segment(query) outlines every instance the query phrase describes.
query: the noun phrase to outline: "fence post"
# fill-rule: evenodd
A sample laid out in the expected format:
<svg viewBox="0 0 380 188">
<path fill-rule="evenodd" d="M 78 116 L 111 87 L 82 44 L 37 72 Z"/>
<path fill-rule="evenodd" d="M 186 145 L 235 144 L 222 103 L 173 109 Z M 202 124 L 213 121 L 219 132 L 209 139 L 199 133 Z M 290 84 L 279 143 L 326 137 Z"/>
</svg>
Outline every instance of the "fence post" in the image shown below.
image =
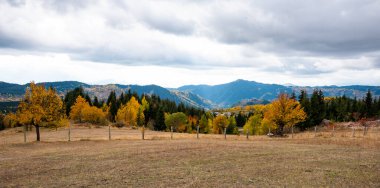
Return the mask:
<svg viewBox="0 0 380 188">
<path fill-rule="evenodd" d="M 315 126 L 315 132 L 314 137 L 318 136 L 316 135 L 317 133 L 317 126 Z"/>
<path fill-rule="evenodd" d="M 23 128 L 24 138 L 24 143 L 28 142 L 27 141 L 26 133 L 27 129 L 27 127 L 25 124 Z"/>
<path fill-rule="evenodd" d="M 226 128 L 224 128 L 224 137 L 226 141 Z"/>
<path fill-rule="evenodd" d="M 335 125 L 333 125 L 332 137 L 334 137 L 335 133 Z"/>
<path fill-rule="evenodd" d="M 68 137 L 68 141 L 71 141 L 71 123 L 70 121 L 69 126 Z"/>
<path fill-rule="evenodd" d="M 248 141 L 249 137 L 249 130 L 247 128 L 246 134 L 246 138 Z"/>
<path fill-rule="evenodd" d="M 145 132 L 145 126 L 143 124 L 142 131 L 142 140 L 144 140 Z"/>
<path fill-rule="evenodd" d="M 199 125 L 197 125 L 197 139 L 199 139 Z"/>
<path fill-rule="evenodd" d="M 111 125 L 109 123 L 109 140 L 111 140 Z"/>
<path fill-rule="evenodd" d="M 171 126 L 171 139 L 173 139 L 173 126 Z"/>
</svg>

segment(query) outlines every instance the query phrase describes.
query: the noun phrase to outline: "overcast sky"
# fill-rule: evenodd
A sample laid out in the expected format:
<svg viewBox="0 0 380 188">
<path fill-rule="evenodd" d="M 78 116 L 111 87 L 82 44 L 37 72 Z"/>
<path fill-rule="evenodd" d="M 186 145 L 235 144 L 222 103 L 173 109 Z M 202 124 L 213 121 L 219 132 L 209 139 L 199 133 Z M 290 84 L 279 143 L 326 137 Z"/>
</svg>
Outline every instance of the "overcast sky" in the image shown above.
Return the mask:
<svg viewBox="0 0 380 188">
<path fill-rule="evenodd" d="M 264 0 L 260 1 L 242 0 L 176 0 L 133 1 L 61 0 L 0 0 L 0 81 L 19 83 L 50 81 L 76 80 L 92 84 L 120 83 L 125 84 L 156 84 L 166 87 L 176 87 L 187 84 L 218 84 L 243 79 L 267 83 L 306 85 L 348 85 L 357 84 L 380 85 L 380 0 Z"/>
</svg>

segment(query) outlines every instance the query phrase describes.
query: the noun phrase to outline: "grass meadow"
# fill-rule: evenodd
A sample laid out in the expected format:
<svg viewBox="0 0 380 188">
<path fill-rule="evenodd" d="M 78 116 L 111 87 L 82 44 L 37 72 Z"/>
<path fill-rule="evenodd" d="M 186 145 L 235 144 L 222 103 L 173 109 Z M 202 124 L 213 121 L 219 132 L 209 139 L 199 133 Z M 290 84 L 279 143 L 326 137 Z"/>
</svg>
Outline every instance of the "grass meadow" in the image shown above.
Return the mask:
<svg viewBox="0 0 380 188">
<path fill-rule="evenodd" d="M 377 126 L 369 129 L 367 135 L 363 135 L 363 131 L 358 130 L 352 135 L 351 129 L 337 129 L 332 137 L 332 130 L 320 130 L 316 135 L 313 131 L 300 133 L 284 138 L 270 138 L 266 136 L 250 136 L 248 140 L 245 135 L 227 135 L 226 141 L 223 135 L 209 135 L 201 134 L 197 140 L 196 134 L 174 133 L 172 141 L 170 132 L 145 131 L 145 140 L 141 140 L 141 131 L 124 128 L 111 128 L 111 134 L 112 140 L 108 140 L 108 127 L 90 128 L 75 126 L 71 129 L 71 141 L 68 143 L 68 128 L 63 128 L 56 130 L 42 129 L 41 142 L 35 142 L 35 131 L 27 132 L 27 143 L 24 143 L 24 135 L 21 128 L 8 129 L 0 132 L 0 187 L 181 187 L 301 187 L 380 187 L 380 132 Z"/>
</svg>

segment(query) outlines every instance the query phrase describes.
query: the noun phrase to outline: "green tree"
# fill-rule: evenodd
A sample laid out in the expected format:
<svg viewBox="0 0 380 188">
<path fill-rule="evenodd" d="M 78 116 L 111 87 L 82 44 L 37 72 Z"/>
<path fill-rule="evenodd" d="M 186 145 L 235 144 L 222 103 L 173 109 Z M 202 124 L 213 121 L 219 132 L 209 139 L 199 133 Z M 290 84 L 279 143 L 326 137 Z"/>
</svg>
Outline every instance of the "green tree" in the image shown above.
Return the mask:
<svg viewBox="0 0 380 188">
<path fill-rule="evenodd" d="M 230 116 L 228 119 L 228 125 L 226 130 L 227 134 L 238 134 L 239 132 L 237 125 L 236 120 L 234 116 Z"/>
<path fill-rule="evenodd" d="M 95 106 L 99 108 L 103 107 L 102 106 L 99 102 L 97 96 L 94 96 L 93 106 Z"/>
<path fill-rule="evenodd" d="M 109 107 L 109 119 L 112 123 L 113 122 L 115 121 L 115 117 L 118 111 L 117 100 L 115 91 L 111 91 L 111 92 L 107 100 L 107 104 Z"/>
<path fill-rule="evenodd" d="M 307 115 L 309 117 L 311 113 L 311 104 L 307 94 L 306 90 L 301 90 L 301 92 L 299 96 L 299 102 L 304 111 Z M 305 130 L 307 128 L 311 126 L 310 119 L 311 118 L 307 118 L 306 120 L 297 124 L 297 125 L 301 130 Z"/>
<path fill-rule="evenodd" d="M 311 99 L 311 103 L 310 114 L 308 114 L 310 125 L 311 126 L 319 125 L 325 117 L 325 111 L 324 96 L 321 90 L 314 90 Z"/>
<path fill-rule="evenodd" d="M 165 113 L 161 107 L 160 108 L 159 107 L 155 117 L 155 125 L 154 123 L 155 130 L 165 130 L 166 127 L 165 124 L 166 126 L 165 121 Z"/>
<path fill-rule="evenodd" d="M 372 108 L 373 100 L 372 94 L 370 90 L 368 90 L 366 96 L 364 100 L 365 102 L 365 117 L 370 118 L 368 117 L 373 117 L 373 112 Z"/>
<path fill-rule="evenodd" d="M 250 117 L 244 126 L 243 129 L 246 134 L 248 130 L 248 132 L 249 134 L 254 135 L 264 134 L 266 130 L 265 131 L 262 125 L 262 121 L 264 117 L 264 114 L 266 106 L 264 105 L 254 105 L 254 114 Z"/>
<path fill-rule="evenodd" d="M 236 118 L 237 126 L 239 127 L 243 127 L 244 126 L 246 122 L 246 117 L 241 113 L 243 112 L 239 112 Z"/>
<path fill-rule="evenodd" d="M 176 113 L 170 114 L 165 117 L 165 124 L 167 128 L 167 130 L 170 130 L 172 126 L 174 130 L 178 132 L 187 132 L 188 126 L 190 125 L 187 125 L 187 115 L 182 112 L 178 112 Z"/>
<path fill-rule="evenodd" d="M 209 133 L 210 129 L 208 122 L 208 120 L 205 114 L 204 113 L 201 117 L 201 119 L 199 121 L 199 132 L 204 133 Z"/>
</svg>

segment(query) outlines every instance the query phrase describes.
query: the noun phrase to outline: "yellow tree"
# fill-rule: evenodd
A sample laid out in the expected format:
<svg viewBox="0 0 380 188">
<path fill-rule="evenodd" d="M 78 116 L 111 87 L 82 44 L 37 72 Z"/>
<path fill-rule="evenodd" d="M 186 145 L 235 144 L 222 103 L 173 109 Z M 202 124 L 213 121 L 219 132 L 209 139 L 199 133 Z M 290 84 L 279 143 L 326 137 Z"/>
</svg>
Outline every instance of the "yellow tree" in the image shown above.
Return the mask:
<svg viewBox="0 0 380 188">
<path fill-rule="evenodd" d="M 11 128 L 15 126 L 18 120 L 16 119 L 18 119 L 16 115 L 17 114 L 11 113 L 9 113 L 4 117 L 3 122 L 4 126 L 7 128 Z"/>
<path fill-rule="evenodd" d="M 44 127 L 59 126 L 60 122 L 64 118 L 63 103 L 60 97 L 59 97 L 54 89 L 50 88 L 46 90 L 43 85 L 37 85 L 33 82 L 31 82 L 29 87 L 26 91 L 25 96 L 22 102 L 20 102 L 16 115 L 19 123 L 22 124 L 31 124 L 36 127 L 37 141 L 40 141 L 40 127 Z"/>
<path fill-rule="evenodd" d="M 71 108 L 70 115 L 70 119 L 80 123 L 85 122 L 96 124 L 100 124 L 102 125 L 106 124 L 106 112 L 94 106 L 90 106 L 88 102 L 83 97 L 79 96 L 78 96 L 75 103 Z"/>
<path fill-rule="evenodd" d="M 283 134 L 283 129 L 286 125 L 287 126 L 291 127 L 300 122 L 302 122 L 306 119 L 307 115 L 306 114 L 297 100 L 291 99 L 285 94 L 280 94 L 277 100 L 273 101 L 270 105 L 268 105 L 267 109 L 264 114 L 264 119 L 267 121 L 276 125 L 276 134 L 282 136 Z"/>
<path fill-rule="evenodd" d="M 139 111 L 140 105 L 133 95 L 126 105 L 122 105 L 119 109 L 117 113 L 115 118 L 117 122 L 125 124 L 129 126 L 136 126 L 137 124 L 137 116 Z"/>
<path fill-rule="evenodd" d="M 71 119 L 77 122 L 82 123 L 84 117 L 83 116 L 83 112 L 88 105 L 89 107 L 89 105 L 85 99 L 81 96 L 79 95 L 76 100 L 76 101 L 72 107 L 71 105 L 70 115 L 70 119 Z"/>
<path fill-rule="evenodd" d="M 149 110 L 149 104 L 145 97 L 145 95 L 142 99 L 141 105 L 140 106 L 138 110 L 137 117 L 137 125 L 141 127 L 142 126 L 144 126 L 145 122 L 145 116 L 144 114 L 145 110 Z"/>
<path fill-rule="evenodd" d="M 214 117 L 213 124 L 213 133 L 218 134 L 224 133 L 223 132 L 225 127 L 226 129 L 227 127 L 229 123 L 229 122 L 226 116 L 222 115 L 218 115 L 215 119 Z"/>
</svg>

